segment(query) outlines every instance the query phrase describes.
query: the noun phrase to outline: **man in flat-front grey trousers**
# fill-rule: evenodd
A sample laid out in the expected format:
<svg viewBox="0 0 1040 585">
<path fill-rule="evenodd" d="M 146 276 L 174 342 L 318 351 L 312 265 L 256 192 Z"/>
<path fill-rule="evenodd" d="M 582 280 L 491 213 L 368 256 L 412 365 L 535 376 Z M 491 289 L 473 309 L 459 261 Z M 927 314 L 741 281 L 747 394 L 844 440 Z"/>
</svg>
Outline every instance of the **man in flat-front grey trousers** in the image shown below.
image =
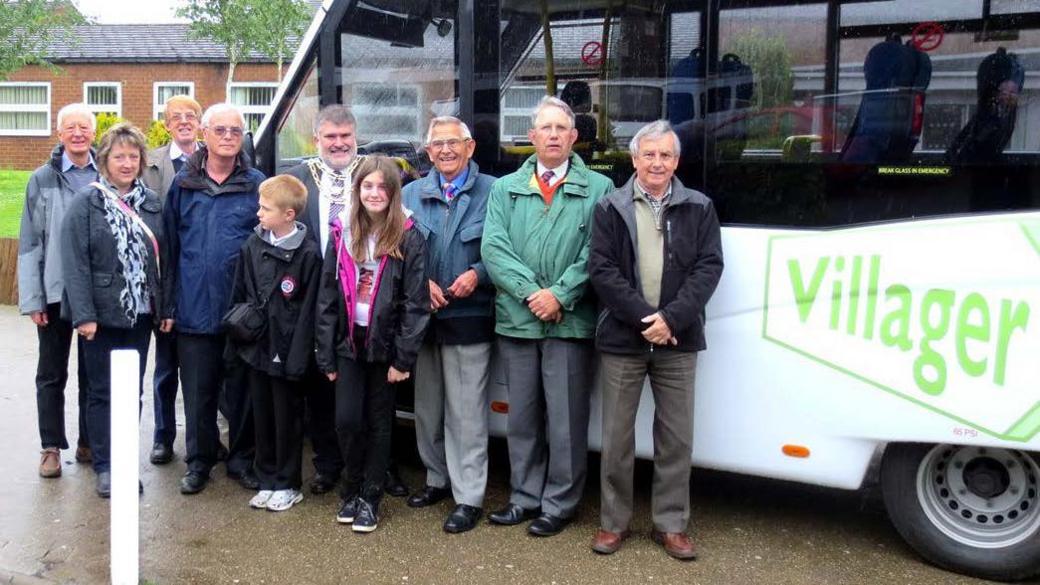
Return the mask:
<svg viewBox="0 0 1040 585">
<path fill-rule="evenodd" d="M 696 549 L 686 533 L 689 516 L 689 485 L 693 430 L 693 395 L 697 353 L 705 348 L 704 328 L 705 307 L 721 276 L 723 266 L 720 230 L 713 204 L 703 193 L 684 187 L 674 176 L 680 153 L 679 139 L 665 120 L 646 124 L 633 138 L 629 147 L 636 172 L 626 185 L 602 199 L 595 210 L 589 260 L 590 280 L 601 301 L 595 345 L 600 352 L 600 379 L 603 396 L 603 446 L 601 464 L 601 524 L 591 548 L 606 555 L 617 551 L 628 534 L 632 514 L 635 419 L 645 380 L 648 376 L 655 405 L 653 430 L 654 474 L 652 493 L 653 539 L 672 557 L 687 560 L 696 557 Z"/>
<path fill-rule="evenodd" d="M 426 239 L 426 269 L 433 313 L 415 368 L 415 407 L 418 450 L 428 473 L 425 487 L 408 498 L 409 507 L 428 507 L 453 494 L 457 506 L 442 525 L 447 533 L 460 533 L 473 529 L 483 515 L 482 508 L 487 479 L 488 403 L 487 385 L 493 335 L 493 287 L 481 259 L 480 246 L 488 196 L 494 178 L 479 172 L 477 164 L 471 160 L 475 145 L 467 125 L 455 117 L 445 116 L 431 119 L 426 142 L 426 151 L 435 168 L 424 178 L 411 183 L 403 189 L 403 200 Z"/>
<path fill-rule="evenodd" d="M 583 490 L 586 470 L 589 399 L 593 365 L 591 339 L 595 329 L 595 305 L 587 289 L 588 238 L 594 205 L 614 186 L 608 178 L 590 170 L 571 149 L 577 137 L 574 114 L 566 103 L 546 95 L 535 110 L 529 135 L 536 152 L 515 172 L 496 181 L 491 191 L 482 244 L 483 261 L 497 289 L 495 323 L 501 362 L 505 368 L 509 408 L 507 425 L 512 491 L 507 507 L 488 515 L 493 524 L 512 525 L 534 518 L 527 531 L 539 537 L 557 534 L 573 518 Z"/>
</svg>

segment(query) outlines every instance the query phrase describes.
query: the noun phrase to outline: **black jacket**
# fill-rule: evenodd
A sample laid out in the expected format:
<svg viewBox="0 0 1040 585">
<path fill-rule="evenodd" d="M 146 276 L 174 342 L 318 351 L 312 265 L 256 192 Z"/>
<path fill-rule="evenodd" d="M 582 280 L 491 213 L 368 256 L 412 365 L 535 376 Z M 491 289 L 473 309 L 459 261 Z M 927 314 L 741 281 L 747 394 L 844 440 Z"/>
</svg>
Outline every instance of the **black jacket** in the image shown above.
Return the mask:
<svg viewBox="0 0 1040 585">
<path fill-rule="evenodd" d="M 298 232 L 280 248 L 269 243 L 269 233 L 258 226 L 242 246 L 234 278 L 230 303 L 247 302 L 258 308 L 262 305 L 267 319 L 267 330 L 255 343 L 239 344 L 228 339 L 229 352 L 239 357 L 253 368 L 264 372 L 271 376 L 296 380 L 304 377 L 314 352 L 314 332 L 315 310 L 321 266 L 321 258 L 317 244 L 308 236 L 306 226 L 297 221 Z"/>
<path fill-rule="evenodd" d="M 387 362 L 399 371 L 412 372 L 429 320 L 430 302 L 428 282 L 425 273 L 425 243 L 422 235 L 409 221 L 402 244 L 403 260 L 387 257 L 382 269 L 375 277 L 376 286 L 372 303 L 366 343 L 363 348 L 356 348 L 350 334 L 353 329 L 353 307 L 348 307 L 339 276 L 340 261 L 337 257 L 338 236 L 331 232 L 322 268 L 316 323 L 317 363 L 322 373 L 337 372 L 337 356 L 369 362 Z M 345 249 L 342 253 L 343 262 L 354 265 Z"/>
<path fill-rule="evenodd" d="M 636 243 L 636 224 L 633 198 L 634 176 L 626 185 L 600 200 L 595 208 L 588 266 L 590 280 L 601 302 L 596 331 L 596 345 L 599 351 L 628 354 L 641 353 L 653 349 L 640 333 L 649 326 L 640 320 L 659 310 L 679 344 L 673 348 L 682 351 L 700 351 L 706 348 L 704 333 L 705 306 L 717 286 L 723 269 L 720 227 L 711 199 L 698 191 L 685 188 L 678 179 L 672 178 L 672 193 L 662 212 L 662 224 L 665 230 L 663 254 L 664 258 L 659 307 L 652 307 L 644 298 L 638 277 Z"/>
<path fill-rule="evenodd" d="M 123 311 L 120 295 L 126 285 L 117 251 L 115 237 L 105 218 L 104 194 L 91 185 L 76 193 L 65 214 L 61 236 L 61 256 L 65 286 L 61 314 L 75 325 L 94 321 L 101 327 L 130 329 L 131 324 Z M 165 245 L 159 197 L 152 191 L 142 186 L 145 198 L 138 213 L 157 239 L 162 254 Z M 147 254 L 147 274 L 149 291 L 152 296 L 152 319 L 157 320 L 163 313 L 163 287 L 159 277 L 159 266 L 151 242 L 147 241 L 144 247 Z M 166 278 L 166 258 L 161 258 L 161 267 Z"/>
</svg>

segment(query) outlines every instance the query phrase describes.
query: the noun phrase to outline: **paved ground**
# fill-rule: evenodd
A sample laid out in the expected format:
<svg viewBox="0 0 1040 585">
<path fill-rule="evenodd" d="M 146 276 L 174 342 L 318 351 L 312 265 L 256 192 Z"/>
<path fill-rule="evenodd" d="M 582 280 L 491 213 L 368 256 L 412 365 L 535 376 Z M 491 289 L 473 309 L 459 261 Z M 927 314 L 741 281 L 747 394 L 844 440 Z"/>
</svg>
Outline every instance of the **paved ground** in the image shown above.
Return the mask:
<svg viewBox="0 0 1040 585">
<path fill-rule="evenodd" d="M 640 468 L 636 535 L 616 556 L 600 557 L 588 550 L 589 540 L 597 524 L 598 471 L 593 457 L 586 500 L 577 523 L 559 536 L 545 540 L 528 537 L 523 529 L 483 525 L 468 534 L 448 536 L 439 528 L 451 505 L 446 502 L 432 510 L 409 510 L 402 500 L 389 499 L 378 532 L 360 537 L 334 522 L 337 503 L 335 496 L 307 496 L 300 506 L 280 515 L 247 508 L 248 493 L 215 470 L 215 480 L 200 496 L 180 496 L 176 486 L 184 467 L 179 461 L 163 468 L 151 466 L 142 453 L 141 574 L 143 582 L 160 584 L 189 583 L 357 583 L 550 584 L 592 583 L 781 584 L 951 584 L 984 583 L 935 569 L 918 559 L 891 528 L 874 490 L 856 493 L 694 470 L 692 531 L 702 550 L 702 560 L 684 564 L 666 557 L 648 538 L 649 468 Z M 9 306 L 0 309 L 0 440 L 5 447 L 0 460 L 0 583 L 105 583 L 108 579 L 108 505 L 93 493 L 94 476 L 88 466 L 74 464 L 71 451 L 63 451 L 64 476 L 57 480 L 43 480 L 35 473 L 39 450 L 34 398 L 35 330 Z M 495 441 L 488 504 L 495 508 L 506 501 L 507 471 L 503 443 Z M 405 477 L 413 487 L 421 483 L 421 472 L 412 448 L 399 452 Z M 75 441 L 75 391 L 69 391 L 70 440 Z M 150 444 L 151 416 L 143 418 L 142 449 Z M 146 388 L 145 413 L 151 413 L 150 390 Z M 415 440 L 405 428 L 402 443 Z M 176 451 L 183 454 L 181 436 Z"/>
</svg>

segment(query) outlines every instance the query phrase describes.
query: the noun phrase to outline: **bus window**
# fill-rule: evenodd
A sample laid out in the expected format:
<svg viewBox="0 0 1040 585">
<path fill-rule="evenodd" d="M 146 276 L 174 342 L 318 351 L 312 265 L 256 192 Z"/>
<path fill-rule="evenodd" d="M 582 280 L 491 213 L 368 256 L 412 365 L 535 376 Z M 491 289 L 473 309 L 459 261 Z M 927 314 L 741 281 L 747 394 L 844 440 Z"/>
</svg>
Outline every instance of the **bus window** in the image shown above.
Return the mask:
<svg viewBox="0 0 1040 585">
<path fill-rule="evenodd" d="M 276 136 L 276 157 L 277 171 L 281 172 L 298 163 L 304 158 L 315 155 L 317 151 L 313 137 L 313 122 L 319 109 L 319 102 L 317 72 L 312 61 L 305 79 Z"/>
<path fill-rule="evenodd" d="M 670 91 L 668 75 L 672 56 L 676 62 L 696 48 L 699 36 L 699 19 L 696 12 L 687 12 L 669 22 L 627 5 L 615 4 L 608 10 L 602 2 L 577 2 L 560 9 L 548 7 L 548 27 L 542 25 L 542 16 L 537 5 L 502 3 L 500 11 L 503 30 L 499 42 L 500 108 L 500 169 L 514 169 L 534 152 L 527 135 L 532 110 L 542 96 L 550 94 L 567 101 L 575 112 L 580 135 L 574 149 L 595 169 L 605 173 L 619 184 L 626 181 L 631 171 L 628 143 L 637 130 L 647 122 L 666 117 L 666 93 Z M 672 39 L 682 47 L 674 52 L 662 38 Z"/>
<path fill-rule="evenodd" d="M 817 96 L 825 93 L 824 76 L 827 51 L 821 40 L 826 38 L 827 6 L 823 3 L 788 6 L 754 7 L 757 3 L 744 0 L 723 2 L 719 15 L 718 45 L 721 54 L 713 88 L 708 93 L 707 108 L 718 112 L 706 135 L 706 153 L 711 159 L 706 171 L 705 190 L 714 199 L 721 221 L 731 223 L 797 225 L 819 225 L 826 218 L 822 171 L 818 167 L 782 160 L 786 142 L 797 139 L 808 141 L 802 146 L 807 156 L 813 145 L 814 123 L 813 103 Z"/>
<path fill-rule="evenodd" d="M 341 35 L 339 88 L 342 102 L 350 107 L 358 122 L 357 130 L 359 150 L 371 153 L 380 152 L 405 158 L 418 170 L 428 169 L 428 160 L 422 148 L 429 120 L 440 115 L 458 115 L 455 51 L 457 1 L 436 2 L 385 2 L 355 5 L 344 18 L 345 30 Z M 374 6 L 388 6 L 386 10 Z"/>
</svg>

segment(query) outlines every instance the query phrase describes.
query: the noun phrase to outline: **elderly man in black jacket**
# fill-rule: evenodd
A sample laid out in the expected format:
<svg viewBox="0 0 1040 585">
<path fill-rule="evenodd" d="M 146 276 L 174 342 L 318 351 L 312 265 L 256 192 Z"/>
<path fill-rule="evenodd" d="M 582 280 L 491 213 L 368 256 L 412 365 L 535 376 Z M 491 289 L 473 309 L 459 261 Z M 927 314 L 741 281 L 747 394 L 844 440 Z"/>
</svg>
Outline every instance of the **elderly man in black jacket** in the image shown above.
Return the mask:
<svg viewBox="0 0 1040 585">
<path fill-rule="evenodd" d="M 689 516 L 689 489 L 694 383 L 697 352 L 706 348 L 704 336 L 705 307 L 719 280 L 723 266 L 719 223 L 712 202 L 704 194 L 685 187 L 674 175 L 680 156 L 679 139 L 665 120 L 644 126 L 629 143 L 636 174 L 626 185 L 600 200 L 595 210 L 590 248 L 589 275 L 601 302 L 595 345 L 601 353 L 599 374 L 603 396 L 603 442 L 601 468 L 601 525 L 591 548 L 606 555 L 617 551 L 627 534 L 632 514 L 635 419 L 645 378 L 649 378 L 655 404 L 654 425 L 655 471 L 652 492 L 653 539 L 671 556 L 681 559 L 695 559 L 696 550 L 686 533 Z"/>
</svg>

